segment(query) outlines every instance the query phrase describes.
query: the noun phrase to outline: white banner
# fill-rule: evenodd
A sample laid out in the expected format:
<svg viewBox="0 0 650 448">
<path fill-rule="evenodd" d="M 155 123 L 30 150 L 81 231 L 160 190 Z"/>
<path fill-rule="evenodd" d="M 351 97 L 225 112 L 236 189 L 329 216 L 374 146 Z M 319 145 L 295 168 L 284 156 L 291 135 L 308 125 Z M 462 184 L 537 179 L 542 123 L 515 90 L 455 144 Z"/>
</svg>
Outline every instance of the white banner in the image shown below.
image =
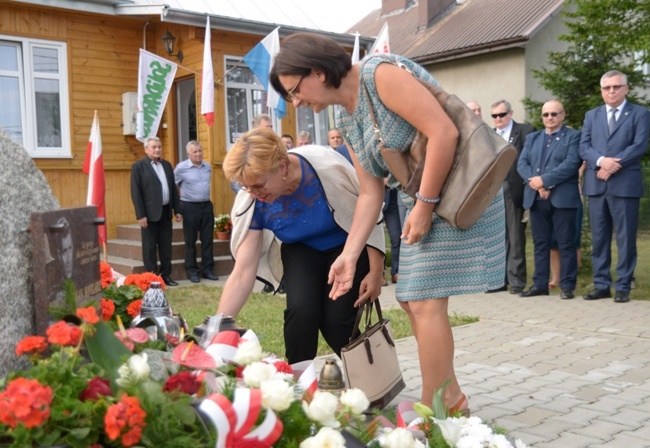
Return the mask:
<svg viewBox="0 0 650 448">
<path fill-rule="evenodd" d="M 140 55 L 138 81 L 138 96 L 137 129 L 136 138 L 140 141 L 144 141 L 145 138 L 156 135 L 164 109 L 175 75 L 177 68 L 176 64 L 166 59 L 141 49 L 140 50 Z"/>
</svg>

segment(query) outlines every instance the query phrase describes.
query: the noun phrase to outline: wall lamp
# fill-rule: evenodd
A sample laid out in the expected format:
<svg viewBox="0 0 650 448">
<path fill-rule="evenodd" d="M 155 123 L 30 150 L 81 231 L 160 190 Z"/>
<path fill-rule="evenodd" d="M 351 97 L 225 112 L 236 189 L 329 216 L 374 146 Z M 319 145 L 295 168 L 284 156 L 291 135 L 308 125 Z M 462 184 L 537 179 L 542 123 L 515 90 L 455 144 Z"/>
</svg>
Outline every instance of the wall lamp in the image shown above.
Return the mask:
<svg viewBox="0 0 650 448">
<path fill-rule="evenodd" d="M 173 54 L 174 49 L 174 45 L 176 38 L 167 30 L 165 34 L 162 37 L 164 48 L 166 52 L 170 57 L 175 56 L 182 64 L 183 56 L 182 51 L 178 51 L 178 54 Z"/>
</svg>

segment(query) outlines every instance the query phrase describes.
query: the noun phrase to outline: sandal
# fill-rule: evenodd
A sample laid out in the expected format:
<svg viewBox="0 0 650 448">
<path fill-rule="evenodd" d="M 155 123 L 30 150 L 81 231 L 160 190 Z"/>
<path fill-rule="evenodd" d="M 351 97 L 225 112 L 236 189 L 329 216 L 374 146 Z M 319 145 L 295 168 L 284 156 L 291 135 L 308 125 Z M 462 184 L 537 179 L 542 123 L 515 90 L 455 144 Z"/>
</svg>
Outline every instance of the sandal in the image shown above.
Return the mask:
<svg viewBox="0 0 650 448">
<path fill-rule="evenodd" d="M 454 406 L 448 408 L 449 416 L 453 416 L 457 414 L 463 417 L 470 417 L 471 412 L 470 412 L 468 399 L 464 393 L 458 401 Z"/>
</svg>

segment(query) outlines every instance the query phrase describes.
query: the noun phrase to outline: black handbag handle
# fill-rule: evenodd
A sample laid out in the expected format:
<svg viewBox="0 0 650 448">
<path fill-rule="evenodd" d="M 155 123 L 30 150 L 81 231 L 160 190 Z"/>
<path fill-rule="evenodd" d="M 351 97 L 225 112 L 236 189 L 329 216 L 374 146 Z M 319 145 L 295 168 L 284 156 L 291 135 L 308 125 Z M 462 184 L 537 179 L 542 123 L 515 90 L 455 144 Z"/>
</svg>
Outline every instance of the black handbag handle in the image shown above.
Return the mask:
<svg viewBox="0 0 650 448">
<path fill-rule="evenodd" d="M 371 326 L 373 303 L 374 303 L 378 318 L 378 322 L 382 322 L 383 317 L 378 297 L 374 302 L 366 301 L 363 306 L 359 306 L 353 329 L 353 332 L 349 340 L 351 342 L 358 338 L 361 334 L 361 331 L 359 327 L 361 323 L 361 320 L 365 311 L 365 325 L 364 332 Z M 387 334 L 387 331 L 384 332 Z"/>
</svg>

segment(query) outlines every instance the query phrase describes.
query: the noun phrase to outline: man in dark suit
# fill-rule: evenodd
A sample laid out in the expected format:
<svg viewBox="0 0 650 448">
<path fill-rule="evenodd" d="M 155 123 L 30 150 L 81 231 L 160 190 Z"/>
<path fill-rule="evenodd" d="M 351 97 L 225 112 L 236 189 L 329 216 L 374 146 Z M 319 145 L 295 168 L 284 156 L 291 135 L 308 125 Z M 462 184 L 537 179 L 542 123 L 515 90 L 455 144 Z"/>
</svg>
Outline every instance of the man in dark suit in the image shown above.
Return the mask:
<svg viewBox="0 0 650 448">
<path fill-rule="evenodd" d="M 514 162 L 503 185 L 506 220 L 506 284 L 510 284 L 510 294 L 522 294 L 527 281 L 525 249 L 526 239 L 525 231 L 526 223 L 522 222 L 524 217 L 523 198 L 524 182 L 517 171 L 517 161 Z M 512 120 L 513 111 L 509 102 L 503 99 L 491 105 L 491 114 L 495 127 L 495 131 L 515 147 L 520 155 L 522 150 L 526 136 L 536 130 L 532 125 L 518 123 Z M 505 290 L 505 286 L 499 290 Z"/>
<path fill-rule="evenodd" d="M 610 287 L 612 280 L 610 272 L 612 231 L 615 230 L 618 251 L 617 278 L 615 284 L 615 302 L 624 303 L 629 301 L 630 286 L 637 259 L 636 241 L 640 199 L 643 195 L 643 184 L 640 160 L 647 150 L 650 125 L 650 112 L 645 108 L 625 101 L 628 92 L 627 75 L 613 69 L 600 77 L 601 92 L 605 105 L 591 110 L 585 115 L 579 151 L 582 158 L 587 164 L 584 176 L 583 194 L 588 197 L 589 212 L 592 235 L 592 254 L 594 290 L 583 297 L 586 301 L 612 297 Z"/>
<path fill-rule="evenodd" d="M 518 172 L 527 183 L 524 190 L 523 207 L 530 210 L 535 264 L 532 287 L 520 294 L 523 298 L 549 294 L 548 286 L 550 267 L 550 254 L 552 234 L 555 230 L 560 254 L 560 283 L 562 299 L 573 299 L 578 270 L 575 242 L 576 226 L 576 214 L 581 202 L 579 187 L 579 169 L 582 163 L 579 154 L 580 132 L 566 127 L 563 123 L 565 113 L 562 103 L 556 100 L 550 100 L 542 106 L 542 116 L 545 129 L 528 135 L 517 165 Z"/>
<path fill-rule="evenodd" d="M 144 142 L 144 146 L 147 157 L 133 164 L 131 176 L 131 194 L 137 219 L 141 227 L 142 237 L 142 251 L 145 268 L 150 272 L 157 272 L 157 252 L 160 259 L 160 274 L 167 285 L 175 287 L 178 283 L 170 279 L 172 252 L 172 211 L 175 212 L 176 221 L 180 222 L 182 218 L 178 191 L 175 184 L 174 173 L 170 163 L 162 159 L 162 145 L 160 139 L 156 137 L 147 137 Z"/>
</svg>

